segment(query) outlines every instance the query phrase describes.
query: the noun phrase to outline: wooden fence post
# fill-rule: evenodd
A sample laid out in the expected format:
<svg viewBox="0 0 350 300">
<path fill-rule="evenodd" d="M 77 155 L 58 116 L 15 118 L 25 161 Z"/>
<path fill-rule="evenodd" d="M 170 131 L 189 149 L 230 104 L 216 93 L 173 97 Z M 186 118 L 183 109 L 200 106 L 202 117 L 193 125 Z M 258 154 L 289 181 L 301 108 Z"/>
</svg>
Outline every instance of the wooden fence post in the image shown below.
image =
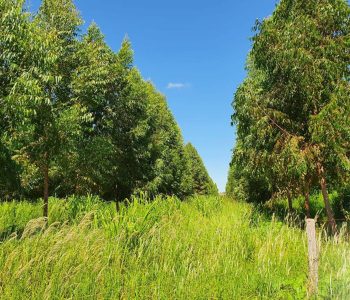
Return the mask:
<svg viewBox="0 0 350 300">
<path fill-rule="evenodd" d="M 307 219 L 306 222 L 306 228 L 308 243 L 308 257 L 309 263 L 308 292 L 309 296 L 312 296 L 317 294 L 318 290 L 318 252 L 316 236 L 316 231 L 315 220 L 313 219 Z"/>
</svg>

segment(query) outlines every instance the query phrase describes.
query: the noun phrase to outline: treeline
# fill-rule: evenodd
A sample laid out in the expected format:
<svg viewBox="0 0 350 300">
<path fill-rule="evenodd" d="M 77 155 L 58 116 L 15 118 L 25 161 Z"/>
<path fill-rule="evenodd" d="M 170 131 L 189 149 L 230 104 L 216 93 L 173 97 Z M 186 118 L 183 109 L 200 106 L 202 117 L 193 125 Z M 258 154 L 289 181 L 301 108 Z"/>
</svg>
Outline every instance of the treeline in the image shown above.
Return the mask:
<svg viewBox="0 0 350 300">
<path fill-rule="evenodd" d="M 103 35 L 96 24 L 91 24 L 86 33 L 81 33 L 82 19 L 71 0 L 43 0 L 38 13 L 34 15 L 24 9 L 25 0 L 0 0 L 0 199 L 25 197 L 36 198 L 43 194 L 45 200 L 44 215 L 47 215 L 47 199 L 50 193 L 62 197 L 73 194 L 95 194 L 109 200 L 121 200 L 143 191 L 152 196 L 158 194 L 176 195 L 181 198 L 195 194 L 218 192 L 197 152 L 190 145 L 185 147 L 180 130 L 167 105 L 166 100 L 151 83 L 143 79 L 139 72 L 133 65 L 133 52 L 129 41 L 125 38 L 117 54 L 106 44 Z"/>
<path fill-rule="evenodd" d="M 234 112 L 232 119 L 237 128 L 237 139 L 232 160 L 227 187 L 227 193 L 252 202 L 265 202 L 272 198 L 284 196 L 288 199 L 290 209 L 292 209 L 292 198 L 302 194 L 305 198 L 305 214 L 310 217 L 310 192 L 321 191 L 330 229 L 336 233 L 336 223 L 329 199 L 329 190 L 337 190 L 342 193 L 350 192 L 350 56 L 350 10 L 348 2 L 344 0 L 281 0 L 272 16 L 261 22 L 257 22 L 255 28 L 256 34 L 253 38 L 253 47 L 247 61 L 247 77 L 236 92 L 233 104 Z"/>
</svg>

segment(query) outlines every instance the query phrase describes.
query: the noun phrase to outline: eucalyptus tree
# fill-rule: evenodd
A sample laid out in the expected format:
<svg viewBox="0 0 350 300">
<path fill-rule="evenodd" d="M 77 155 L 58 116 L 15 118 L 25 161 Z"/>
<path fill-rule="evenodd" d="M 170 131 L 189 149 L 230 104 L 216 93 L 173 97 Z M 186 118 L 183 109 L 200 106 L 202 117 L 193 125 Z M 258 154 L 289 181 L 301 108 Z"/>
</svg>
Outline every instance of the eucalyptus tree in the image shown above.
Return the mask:
<svg viewBox="0 0 350 300">
<path fill-rule="evenodd" d="M 45 12 L 41 9 L 38 17 L 27 24 L 27 29 L 19 38 L 26 40 L 20 44 L 27 57 L 25 66 L 20 71 L 20 75 L 15 81 L 5 103 L 10 120 L 9 132 L 11 137 L 10 141 L 11 147 L 15 153 L 14 159 L 22 165 L 25 172 L 22 176 L 22 182 L 26 172 L 31 174 L 40 174 L 43 184 L 43 191 L 44 201 L 43 214 L 47 217 L 48 209 L 49 183 L 55 160 L 60 156 L 68 154 L 76 138 L 81 132 L 81 126 L 89 117 L 84 108 L 69 97 L 67 93 L 61 92 L 65 89 L 65 77 L 69 72 L 61 67 L 62 54 L 65 50 L 66 44 L 62 42 L 62 30 L 50 25 L 44 21 Z M 64 6 L 56 9 L 56 14 L 64 15 Z M 48 1 L 44 1 L 42 6 L 49 8 Z M 72 22 L 63 18 L 61 22 Z M 54 18 L 46 18 L 51 22 Z"/>
<path fill-rule="evenodd" d="M 188 163 L 188 159 L 184 147 L 184 143 L 181 131 L 168 106 L 164 95 L 160 94 L 150 82 L 146 82 L 146 88 L 150 104 L 148 108 L 149 122 L 152 134 L 151 139 L 150 157 L 152 162 L 151 165 L 150 179 L 144 189 L 153 195 L 161 193 L 161 194 L 174 195 L 183 198 L 193 194 L 192 179 Z"/>
<path fill-rule="evenodd" d="M 240 197 L 247 201 L 260 203 L 265 202 L 271 198 L 273 186 L 272 185 L 272 178 L 274 174 L 272 167 L 272 153 L 279 133 L 273 131 L 270 120 L 263 109 L 266 105 L 266 100 L 261 94 L 261 83 L 264 76 L 263 72 L 256 69 L 251 58 L 248 57 L 247 67 L 248 75 L 244 82 L 240 85 L 235 94 L 233 104 L 234 113 L 232 116 L 232 121 L 236 126 L 236 133 L 237 139 L 231 163 L 230 178 L 232 183 L 231 192 L 235 193 L 234 197 Z"/>
<path fill-rule="evenodd" d="M 262 70 L 257 69 L 251 56 L 249 56 L 247 66 L 248 76 L 236 91 L 234 100 L 232 104 L 234 111 L 232 122 L 236 124 L 237 136 L 236 146 L 233 153 L 227 186 L 227 193 L 250 202 L 266 202 L 272 197 L 278 195 L 287 197 L 289 210 L 292 210 L 292 195 L 303 193 L 301 186 L 304 179 L 307 166 L 304 159 L 295 155 L 298 151 L 295 140 L 291 138 L 285 128 L 289 127 L 290 121 L 286 118 L 282 118 L 278 111 L 272 109 L 268 98 L 264 93 L 263 85 L 266 75 Z"/>
<path fill-rule="evenodd" d="M 60 49 L 59 53 L 57 53 L 58 57 L 57 65 L 60 77 L 60 81 L 57 85 L 56 92 L 56 97 L 62 100 L 66 98 L 67 102 L 71 97 L 72 93 L 71 88 L 71 78 L 73 71 L 77 66 L 78 62 L 75 55 L 79 42 L 80 26 L 84 23 L 72 0 L 42 0 L 38 13 L 35 17 L 35 20 L 42 29 L 48 32 L 55 32 Z"/>
<path fill-rule="evenodd" d="M 0 197 L 10 196 L 12 194 L 18 194 L 19 190 L 19 170 L 18 166 L 12 159 L 13 153 L 9 146 L 11 120 L 9 112 L 8 100 L 12 90 L 23 71 L 28 68 L 30 61 L 30 54 L 25 51 L 30 42 L 27 35 L 30 26 L 28 13 L 24 12 L 23 7 L 24 1 L 18 0 L 1 0 L 0 3 L 0 91 Z"/>
<path fill-rule="evenodd" d="M 195 148 L 191 143 L 187 143 L 185 147 L 185 151 L 186 153 L 190 171 L 192 178 L 192 182 L 193 190 L 194 194 L 204 195 L 217 194 L 218 190 L 214 182 L 210 177 L 201 157 Z"/>
<path fill-rule="evenodd" d="M 117 151 L 112 142 L 111 135 L 111 123 L 110 116 L 112 113 L 111 105 L 117 96 L 118 92 L 117 79 L 119 74 L 115 55 L 105 42 L 104 37 L 97 25 L 93 23 L 89 26 L 88 30 L 77 47 L 73 57 L 77 67 L 72 72 L 71 79 L 72 96 L 76 102 L 86 109 L 91 116 L 90 122 L 86 123 L 83 129 L 83 134 L 77 142 L 74 155 L 60 164 L 63 181 L 63 188 L 66 193 L 84 194 L 88 193 L 99 194 L 103 197 L 110 185 L 113 185 L 113 177 L 115 173 Z"/>
<path fill-rule="evenodd" d="M 165 99 L 150 82 L 145 81 L 138 70 L 133 65 L 133 53 L 130 43 L 126 38 L 117 54 L 109 48 L 97 26 L 92 24 L 85 35 L 80 35 L 81 18 L 71 0 L 43 0 L 38 12 L 34 17 L 23 10 L 24 0 L 0 0 L 0 116 L 1 120 L 0 127 L 0 188 L 8 194 L 10 189 L 20 191 L 19 180 L 26 193 L 36 197 L 40 190 L 44 190 L 44 216 L 48 216 L 48 199 L 50 191 L 62 196 L 74 193 L 80 194 L 93 193 L 108 199 L 123 199 L 141 191 L 146 191 L 153 195 L 158 193 L 171 194 L 184 197 L 193 193 L 189 164 L 180 130 L 166 103 Z M 8 176 L 3 178 L 4 171 Z"/>
<path fill-rule="evenodd" d="M 282 131 L 284 137 L 279 140 L 284 149 L 289 147 L 296 161 L 303 161 L 302 169 L 297 170 L 304 176 L 309 176 L 318 180 L 323 196 L 330 227 L 332 231 L 336 231 L 334 216 L 330 203 L 327 188 L 327 179 L 336 176 L 340 179 L 350 171 L 349 152 L 350 129 L 349 124 L 350 108 L 349 101 L 349 67 L 350 57 L 349 48 L 350 38 L 349 3 L 344 0 L 329 1 L 312 0 L 308 1 L 298 0 L 282 0 L 271 17 L 257 25 L 258 32 L 254 38 L 252 56 L 257 69 L 262 70 L 266 75 L 262 83 L 262 94 L 267 103 L 265 111 L 274 125 L 275 132 Z"/>
<path fill-rule="evenodd" d="M 10 105 L 14 108 L 13 114 L 15 115 L 11 129 L 13 139 L 12 145 L 16 152 L 16 160 L 23 164 L 26 169 L 40 172 L 43 178 L 44 194 L 44 216 L 48 216 L 48 207 L 49 185 L 50 170 L 54 162 L 59 156 L 69 152 L 76 136 L 80 134 L 81 129 L 81 125 L 88 117 L 83 107 L 78 104 L 59 101 L 56 97 L 55 91 L 60 81 L 59 73 L 57 70 L 57 60 L 59 56 L 56 53 L 57 49 L 52 49 L 52 45 L 55 45 L 55 35 L 48 36 L 46 31 L 34 33 L 39 37 L 38 45 L 46 45 L 43 50 L 33 62 L 33 66 L 29 72 L 25 72 L 16 85 L 9 98 Z M 20 118 L 19 122 L 16 117 Z"/>
<path fill-rule="evenodd" d="M 123 199 L 131 195 L 148 180 L 150 169 L 150 155 L 152 128 L 150 127 L 148 110 L 149 104 L 149 98 L 146 89 L 146 85 L 139 71 L 133 65 L 133 53 L 129 40 L 124 40 L 121 48 L 116 57 L 117 62 L 116 65 L 117 74 L 116 78 L 117 96 L 110 104 L 111 108 L 111 112 L 109 120 L 111 127 L 111 135 L 112 141 L 116 148 L 117 153 L 116 158 L 115 189 L 110 191 L 115 193 L 119 199 Z"/>
</svg>

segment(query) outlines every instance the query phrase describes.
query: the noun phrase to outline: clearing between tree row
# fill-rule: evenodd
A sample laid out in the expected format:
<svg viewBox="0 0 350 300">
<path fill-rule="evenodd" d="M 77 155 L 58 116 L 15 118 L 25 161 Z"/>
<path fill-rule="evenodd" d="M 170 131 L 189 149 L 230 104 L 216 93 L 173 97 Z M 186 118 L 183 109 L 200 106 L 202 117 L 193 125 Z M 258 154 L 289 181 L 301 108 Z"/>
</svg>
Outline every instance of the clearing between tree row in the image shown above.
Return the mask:
<svg viewBox="0 0 350 300">
<path fill-rule="evenodd" d="M 69 198 L 65 200 L 50 198 L 49 224 L 41 217 L 43 203 L 15 202 L 0 204 L 0 230 L 2 238 L 0 245 L 0 299 L 21 299 L 25 296 L 30 299 L 222 299 L 305 299 L 307 291 L 307 245 L 304 231 L 274 219 L 269 220 L 255 210 L 253 206 L 226 198 L 214 197 L 194 197 L 184 203 L 175 198 L 157 198 L 153 203 L 138 197 L 126 204 L 122 204 L 117 212 L 114 204 L 103 202 L 94 197 Z M 350 293 L 350 246 L 343 238 L 328 240 L 319 229 L 319 238 L 321 246 L 320 269 L 320 287 L 319 296 L 334 299 L 345 299 Z"/>
</svg>

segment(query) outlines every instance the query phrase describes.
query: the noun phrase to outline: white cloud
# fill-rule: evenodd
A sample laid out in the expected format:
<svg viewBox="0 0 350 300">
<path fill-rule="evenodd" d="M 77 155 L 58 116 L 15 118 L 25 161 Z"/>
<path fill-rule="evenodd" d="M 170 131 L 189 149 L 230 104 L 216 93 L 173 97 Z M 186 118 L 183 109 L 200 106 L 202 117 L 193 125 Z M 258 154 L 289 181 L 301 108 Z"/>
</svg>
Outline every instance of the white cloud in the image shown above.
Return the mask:
<svg viewBox="0 0 350 300">
<path fill-rule="evenodd" d="M 167 89 L 181 89 L 189 87 L 189 84 L 183 83 L 174 83 L 170 82 L 169 84 L 168 82 Z"/>
</svg>

